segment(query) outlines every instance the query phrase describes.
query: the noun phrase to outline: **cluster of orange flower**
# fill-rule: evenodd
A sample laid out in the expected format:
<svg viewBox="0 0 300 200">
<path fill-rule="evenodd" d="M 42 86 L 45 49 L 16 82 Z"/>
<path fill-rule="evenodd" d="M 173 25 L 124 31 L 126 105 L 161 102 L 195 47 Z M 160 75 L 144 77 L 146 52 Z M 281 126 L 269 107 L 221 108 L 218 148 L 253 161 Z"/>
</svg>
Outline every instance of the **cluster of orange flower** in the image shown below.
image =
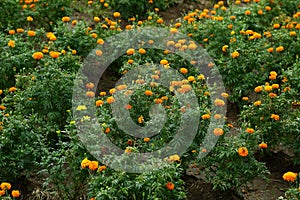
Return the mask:
<svg viewBox="0 0 300 200">
<path fill-rule="evenodd" d="M 6 182 L 2 182 L 0 186 L 0 197 L 2 196 L 9 195 L 8 190 L 12 189 L 11 188 L 11 184 Z M 21 195 L 20 191 L 18 190 L 12 190 L 11 192 L 11 196 L 17 198 L 15 197 L 20 197 Z"/>
</svg>

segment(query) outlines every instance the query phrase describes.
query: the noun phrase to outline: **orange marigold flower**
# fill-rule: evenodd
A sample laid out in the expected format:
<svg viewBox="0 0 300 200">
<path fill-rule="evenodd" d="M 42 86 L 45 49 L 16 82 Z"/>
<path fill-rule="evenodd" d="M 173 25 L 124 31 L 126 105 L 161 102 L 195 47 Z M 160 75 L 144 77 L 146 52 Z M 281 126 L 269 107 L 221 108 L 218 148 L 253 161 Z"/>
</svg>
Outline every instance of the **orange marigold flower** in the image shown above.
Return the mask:
<svg viewBox="0 0 300 200">
<path fill-rule="evenodd" d="M 15 30 L 10 30 L 7 32 L 11 35 L 15 34 Z"/>
<path fill-rule="evenodd" d="M 86 96 L 91 98 L 95 97 L 95 93 L 92 91 L 87 91 L 86 94 Z"/>
<path fill-rule="evenodd" d="M 261 105 L 261 101 L 255 101 L 254 104 L 256 106 L 260 106 Z"/>
<path fill-rule="evenodd" d="M 213 132 L 215 136 L 220 136 L 224 134 L 224 130 L 221 128 L 215 128 Z"/>
<path fill-rule="evenodd" d="M 271 47 L 266 50 L 270 53 L 271 53 L 275 50 L 273 49 L 275 48 Z"/>
<path fill-rule="evenodd" d="M 205 119 L 209 119 L 210 118 L 210 114 L 205 114 L 200 117 L 204 120 Z"/>
<path fill-rule="evenodd" d="M 229 46 L 227 45 L 225 45 L 222 47 L 222 51 L 225 52 L 226 52 Z"/>
<path fill-rule="evenodd" d="M 279 89 L 279 84 L 272 84 L 272 88 L 275 89 Z"/>
<path fill-rule="evenodd" d="M 95 53 L 97 56 L 100 56 L 104 53 L 100 50 L 96 50 Z"/>
<path fill-rule="evenodd" d="M 154 95 L 153 94 L 153 92 L 149 90 L 146 90 L 145 93 L 145 95 L 150 96 Z"/>
<path fill-rule="evenodd" d="M 94 171 L 98 169 L 98 162 L 96 161 L 92 161 L 88 163 L 90 164 L 88 166 L 90 170 Z"/>
<path fill-rule="evenodd" d="M 6 190 L 0 190 L 0 196 L 4 196 L 6 192 L 4 191 Z"/>
<path fill-rule="evenodd" d="M 52 51 L 49 52 L 50 57 L 54 58 L 58 58 L 60 54 L 60 52 Z"/>
<path fill-rule="evenodd" d="M 251 11 L 250 10 L 246 10 L 245 13 L 245 15 L 250 15 L 251 13 Z"/>
<path fill-rule="evenodd" d="M 274 121 L 278 121 L 280 118 L 280 116 L 276 114 L 271 114 L 271 117 L 269 118 L 276 120 Z"/>
<path fill-rule="evenodd" d="M 174 184 L 171 182 L 167 182 L 166 184 L 166 188 L 169 190 L 174 190 Z"/>
<path fill-rule="evenodd" d="M 133 55 L 135 53 L 135 49 L 131 48 L 127 50 L 127 55 Z"/>
<path fill-rule="evenodd" d="M 238 150 L 238 154 L 243 157 L 246 157 L 248 154 L 248 149 L 245 147 L 240 147 Z"/>
<path fill-rule="evenodd" d="M 36 32 L 31 30 L 30 29 L 27 33 L 29 37 L 30 35 L 32 37 L 36 35 Z"/>
<path fill-rule="evenodd" d="M 138 119 L 138 123 L 141 124 L 144 122 L 144 117 L 141 115 Z"/>
<path fill-rule="evenodd" d="M 91 161 L 86 158 L 82 160 L 81 165 L 82 169 L 84 169 L 89 166 L 89 164 Z"/>
<path fill-rule="evenodd" d="M 268 92 L 272 91 L 273 88 L 271 88 L 273 87 L 268 85 L 264 87 L 264 89 L 267 93 Z"/>
<path fill-rule="evenodd" d="M 265 149 L 269 146 L 265 143 L 263 142 L 259 144 L 259 148 L 264 149 Z"/>
<path fill-rule="evenodd" d="M 218 106 L 224 106 L 225 104 L 226 103 L 222 100 L 217 98 L 214 102 L 215 105 Z"/>
<path fill-rule="evenodd" d="M 104 165 L 103 165 L 99 167 L 98 172 L 102 172 L 102 171 L 106 170 L 107 167 Z"/>
<path fill-rule="evenodd" d="M 169 64 L 168 63 L 168 61 L 164 59 L 160 61 L 160 64 L 165 65 Z"/>
<path fill-rule="evenodd" d="M 62 17 L 62 21 L 65 22 L 69 22 L 70 21 L 70 17 L 64 16 L 66 17 Z"/>
<path fill-rule="evenodd" d="M 276 29 L 280 28 L 280 24 L 275 24 L 274 23 L 273 28 Z"/>
<path fill-rule="evenodd" d="M 248 101 L 250 99 L 247 97 L 242 97 L 243 102 L 244 101 Z"/>
<path fill-rule="evenodd" d="M 100 18 L 95 16 L 93 19 L 94 21 L 98 23 L 99 21 L 100 23 Z"/>
<path fill-rule="evenodd" d="M 11 188 L 11 184 L 6 182 L 2 182 L 0 186 L 1 189 L 4 190 L 10 190 Z"/>
<path fill-rule="evenodd" d="M 246 132 L 250 134 L 252 134 L 256 131 L 252 128 L 246 128 Z"/>
<path fill-rule="evenodd" d="M 184 68 L 180 68 L 179 72 L 180 70 L 180 73 L 185 74 L 189 73 L 188 72 L 188 69 Z"/>
<path fill-rule="evenodd" d="M 278 94 L 273 93 L 269 93 L 269 97 L 273 98 L 278 96 L 276 95 Z"/>
<path fill-rule="evenodd" d="M 96 104 L 97 107 L 99 107 L 103 105 L 104 103 L 104 101 L 102 100 L 97 100 L 95 104 Z"/>
<path fill-rule="evenodd" d="M 3 110 L 1 111 L 6 110 L 6 107 L 2 105 L 0 105 L 0 110 Z"/>
<path fill-rule="evenodd" d="M 107 134 L 110 133 L 111 129 L 108 127 L 107 127 L 104 132 Z"/>
<path fill-rule="evenodd" d="M 222 115 L 220 114 L 215 114 L 214 117 L 214 119 L 221 119 L 222 117 Z"/>
<path fill-rule="evenodd" d="M 221 93 L 221 96 L 225 98 L 228 98 L 229 94 L 228 96 L 228 93 Z"/>
<path fill-rule="evenodd" d="M 234 51 L 231 55 L 232 58 L 236 58 L 239 57 L 240 54 L 238 53 L 240 52 Z"/>
<path fill-rule="evenodd" d="M 280 46 L 276 48 L 276 52 L 282 52 L 284 49 L 284 47 L 282 46 Z"/>
<path fill-rule="evenodd" d="M 13 190 L 11 193 L 13 197 L 20 197 L 21 194 L 19 190 Z"/>
<path fill-rule="evenodd" d="M 18 89 L 15 87 L 10 87 L 9 90 L 9 92 L 14 92 Z"/>
<path fill-rule="evenodd" d="M 15 46 L 15 41 L 11 40 L 8 42 L 8 46 L 14 48 Z"/>
<path fill-rule="evenodd" d="M 142 48 L 140 48 L 138 52 L 141 54 L 146 54 L 146 50 Z"/>
<path fill-rule="evenodd" d="M 147 138 L 142 139 L 145 141 L 143 142 L 149 142 L 150 140 L 151 139 L 147 137 Z"/>
<path fill-rule="evenodd" d="M 36 60 L 39 60 L 43 58 L 44 54 L 41 52 L 37 52 L 33 53 L 32 57 Z"/>
<path fill-rule="evenodd" d="M 107 98 L 107 103 L 111 104 L 115 102 L 115 100 L 113 96 L 111 96 Z"/>
<path fill-rule="evenodd" d="M 270 12 L 271 8 L 270 6 L 266 6 L 265 8 L 268 12 L 269 10 Z"/>
<path fill-rule="evenodd" d="M 94 84 L 91 82 L 90 82 L 86 84 L 86 88 L 89 89 L 93 89 L 94 88 Z"/>
<path fill-rule="evenodd" d="M 113 16 L 117 18 L 121 16 L 122 15 L 118 12 L 114 12 L 113 15 Z"/>
<path fill-rule="evenodd" d="M 294 182 L 296 179 L 298 175 L 297 173 L 291 172 L 287 172 L 283 175 L 283 179 L 286 181 Z"/>
<path fill-rule="evenodd" d="M 24 31 L 24 29 L 22 28 L 18 28 L 17 31 L 17 33 L 23 33 Z"/>
<path fill-rule="evenodd" d="M 100 92 L 99 95 L 101 96 L 105 96 L 106 94 L 106 92 Z"/>
</svg>

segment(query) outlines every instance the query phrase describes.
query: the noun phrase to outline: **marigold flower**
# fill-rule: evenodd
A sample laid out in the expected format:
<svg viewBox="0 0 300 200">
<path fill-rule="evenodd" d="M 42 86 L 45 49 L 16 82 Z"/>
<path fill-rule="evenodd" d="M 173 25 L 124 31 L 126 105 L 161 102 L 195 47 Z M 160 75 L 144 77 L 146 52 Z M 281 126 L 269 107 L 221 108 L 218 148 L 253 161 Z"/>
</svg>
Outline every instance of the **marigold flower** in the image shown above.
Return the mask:
<svg viewBox="0 0 300 200">
<path fill-rule="evenodd" d="M 263 12 L 260 8 L 260 10 L 258 10 L 258 14 L 261 15 L 263 14 Z"/>
<path fill-rule="evenodd" d="M 297 173 L 291 172 L 287 172 L 283 175 L 283 179 L 286 181 L 294 182 L 296 179 L 298 175 Z"/>
<path fill-rule="evenodd" d="M 265 8 L 268 12 L 269 10 L 270 12 L 271 8 L 270 6 L 266 6 Z"/>
<path fill-rule="evenodd" d="M 102 100 L 97 100 L 95 104 L 96 104 L 97 107 L 99 107 L 103 105 L 104 103 L 104 101 Z"/>
<path fill-rule="evenodd" d="M 10 30 L 7 32 L 11 35 L 15 34 L 15 30 Z"/>
<path fill-rule="evenodd" d="M 273 28 L 276 29 L 280 28 L 280 24 L 275 24 L 274 23 Z"/>
<path fill-rule="evenodd" d="M 274 121 L 278 121 L 280 118 L 280 116 L 276 114 L 271 114 L 271 117 L 269 118 L 276 120 Z"/>
<path fill-rule="evenodd" d="M 75 109 L 78 111 L 86 110 L 88 108 L 84 105 L 80 105 Z"/>
<path fill-rule="evenodd" d="M 240 147 L 238 150 L 238 154 L 243 157 L 246 157 L 248 154 L 248 149 L 245 147 Z"/>
<path fill-rule="evenodd" d="M 36 32 L 31 30 L 30 29 L 27 33 L 29 37 L 30 35 L 32 37 L 36 35 Z"/>
<path fill-rule="evenodd" d="M 166 188 L 169 190 L 174 190 L 174 184 L 171 182 L 167 182 L 166 184 Z"/>
<path fill-rule="evenodd" d="M 3 94 L 3 90 L 0 90 L 0 95 Z"/>
<path fill-rule="evenodd" d="M 27 21 L 31 22 L 32 20 L 33 22 L 33 18 L 30 16 L 28 16 L 27 19 Z"/>
<path fill-rule="evenodd" d="M 290 34 L 290 36 L 296 36 L 298 34 L 294 31 L 291 31 Z"/>
<path fill-rule="evenodd" d="M 117 18 L 121 16 L 122 15 L 118 12 L 114 12 L 113 15 L 116 19 Z"/>
<path fill-rule="evenodd" d="M 6 190 L 0 190 L 0 196 L 4 196 L 6 192 L 4 191 Z"/>
<path fill-rule="evenodd" d="M 104 132 L 107 134 L 110 133 L 111 129 L 108 127 L 107 127 Z"/>
<path fill-rule="evenodd" d="M 200 117 L 204 120 L 207 119 L 209 119 L 210 118 L 210 114 L 205 114 Z"/>
<path fill-rule="evenodd" d="M 245 13 L 245 15 L 250 15 L 251 13 L 251 11 L 250 10 L 246 10 Z"/>
<path fill-rule="evenodd" d="M 188 69 L 184 68 L 181 68 L 179 69 L 180 73 L 185 74 L 189 73 L 188 72 Z"/>
<path fill-rule="evenodd" d="M 86 96 L 91 98 L 95 97 L 95 93 L 92 91 L 87 91 L 86 94 Z"/>
<path fill-rule="evenodd" d="M 224 130 L 221 128 L 216 128 L 213 130 L 213 134 L 216 136 L 220 136 L 224 134 Z"/>
<path fill-rule="evenodd" d="M 225 52 L 226 52 L 229 46 L 227 45 L 225 45 L 222 47 L 222 51 Z"/>
<path fill-rule="evenodd" d="M 6 110 L 6 107 L 2 105 L 0 105 L 0 110 L 3 110 L 1 111 Z"/>
<path fill-rule="evenodd" d="M 142 48 L 141 48 L 137 51 L 141 54 L 146 54 L 146 50 Z"/>
<path fill-rule="evenodd" d="M 221 96 L 225 98 L 228 98 L 229 94 L 227 93 L 221 93 Z"/>
<path fill-rule="evenodd" d="M 54 58 L 58 58 L 60 54 L 60 52 L 52 51 L 51 50 L 49 54 L 50 56 L 50 57 Z"/>
<path fill-rule="evenodd" d="M 100 23 L 100 18 L 98 17 L 94 17 L 93 20 L 98 23 L 99 21 Z"/>
<path fill-rule="evenodd" d="M 145 93 L 147 96 L 152 96 L 153 94 L 153 92 L 149 90 L 146 90 Z"/>
<path fill-rule="evenodd" d="M 160 64 L 165 65 L 169 64 L 168 63 L 168 61 L 164 59 L 160 61 Z"/>
<path fill-rule="evenodd" d="M 70 17 L 64 16 L 66 17 L 62 17 L 62 21 L 65 22 L 69 22 L 70 21 Z"/>
<path fill-rule="evenodd" d="M 82 169 L 84 169 L 89 166 L 89 164 L 91 161 L 86 158 L 82 160 L 81 165 Z"/>
<path fill-rule="evenodd" d="M 0 186 L 1 189 L 4 190 L 10 190 L 11 188 L 11 184 L 6 182 L 2 182 Z"/>
<path fill-rule="evenodd" d="M 131 48 L 127 50 L 127 55 L 133 55 L 135 53 L 135 49 Z"/>
<path fill-rule="evenodd" d="M 107 167 L 103 165 L 99 167 L 98 172 L 102 172 L 102 171 L 106 170 Z"/>
<path fill-rule="evenodd" d="M 143 142 L 149 142 L 150 140 L 151 139 L 147 137 L 147 138 L 142 139 L 145 141 Z"/>
<path fill-rule="evenodd" d="M 98 169 L 98 162 L 96 161 L 90 161 L 88 166 L 90 170 L 94 171 Z"/>
<path fill-rule="evenodd" d="M 284 49 L 284 47 L 282 46 L 280 46 L 276 48 L 276 52 L 282 52 Z"/>
<path fill-rule="evenodd" d="M 263 142 L 259 144 L 259 148 L 264 149 L 265 149 L 269 146 L 265 143 Z"/>
<path fill-rule="evenodd" d="M 115 100 L 113 96 L 111 96 L 107 98 L 107 103 L 111 104 L 115 102 Z"/>
<path fill-rule="evenodd" d="M 18 28 L 17 31 L 17 33 L 23 33 L 24 31 L 24 29 L 20 28 Z"/>
<path fill-rule="evenodd" d="M 271 88 L 273 87 L 268 85 L 264 87 L 264 89 L 267 93 L 268 92 L 272 91 L 273 88 Z"/>
<path fill-rule="evenodd" d="M 252 134 L 256 131 L 252 128 L 246 128 L 246 132 L 250 134 Z"/>
<path fill-rule="evenodd" d="M 15 41 L 11 40 L 8 42 L 8 46 L 12 48 L 16 47 L 15 46 Z"/>
<path fill-rule="evenodd" d="M 32 56 L 35 60 L 39 60 L 42 59 L 44 55 L 43 54 L 42 52 L 36 52 L 35 53 L 34 52 Z"/>
<path fill-rule="evenodd" d="M 171 162 L 180 162 L 180 156 L 176 154 L 169 156 L 168 161 Z"/>
<path fill-rule="evenodd" d="M 222 100 L 217 98 L 216 100 L 215 98 L 214 104 L 217 106 L 224 106 L 225 104 L 226 103 Z"/>
<path fill-rule="evenodd" d="M 242 97 L 243 102 L 244 101 L 248 101 L 250 99 L 247 97 Z"/>
<path fill-rule="evenodd" d="M 276 95 L 278 94 L 273 93 L 269 93 L 269 97 L 273 98 L 278 96 Z"/>
<path fill-rule="evenodd" d="M 239 57 L 240 54 L 238 53 L 240 52 L 234 51 L 231 55 L 232 58 L 236 58 Z"/>
<path fill-rule="evenodd" d="M 255 101 L 254 104 L 254 106 L 260 106 L 261 105 L 261 101 Z"/>
<path fill-rule="evenodd" d="M 13 197 L 20 197 L 21 194 L 19 190 L 13 190 L 11 193 Z"/>
</svg>

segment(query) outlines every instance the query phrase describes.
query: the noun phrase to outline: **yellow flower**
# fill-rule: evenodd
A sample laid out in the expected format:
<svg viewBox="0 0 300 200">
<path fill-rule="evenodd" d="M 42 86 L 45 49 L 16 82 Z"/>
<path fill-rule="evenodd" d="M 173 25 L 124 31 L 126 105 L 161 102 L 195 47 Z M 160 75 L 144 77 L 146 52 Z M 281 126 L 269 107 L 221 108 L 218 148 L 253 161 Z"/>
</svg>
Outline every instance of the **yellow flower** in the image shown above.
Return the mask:
<svg viewBox="0 0 300 200">
<path fill-rule="evenodd" d="M 118 12 L 114 12 L 113 15 L 116 19 L 117 18 L 121 16 L 122 15 Z"/>
<path fill-rule="evenodd" d="M 98 162 L 96 161 L 90 161 L 88 164 L 89 169 L 93 171 L 97 170 L 98 168 Z"/>
<path fill-rule="evenodd" d="M 60 52 L 52 51 L 51 50 L 49 54 L 50 56 L 50 57 L 54 58 L 58 58 L 60 54 Z"/>
<path fill-rule="evenodd" d="M 218 99 L 215 99 L 214 103 L 215 105 L 220 107 L 225 105 L 225 102 L 223 100 L 216 98 Z"/>
<path fill-rule="evenodd" d="M 14 48 L 15 46 L 15 41 L 11 40 L 8 42 L 8 46 Z"/>
<path fill-rule="evenodd" d="M 36 35 L 36 32 L 31 30 L 30 29 L 27 33 L 29 37 L 30 35 L 32 37 Z"/>
<path fill-rule="evenodd" d="M 200 117 L 204 120 L 205 119 L 209 119 L 210 118 L 210 114 L 205 114 Z"/>
<path fill-rule="evenodd" d="M 164 59 L 160 61 L 160 64 L 165 65 L 169 64 L 168 63 L 168 61 Z"/>
<path fill-rule="evenodd" d="M 222 48 L 222 51 L 225 52 L 227 51 L 228 47 L 228 45 L 224 45 Z"/>
<path fill-rule="evenodd" d="M 180 73 L 185 74 L 189 73 L 188 72 L 188 69 L 184 68 L 180 68 L 179 72 L 180 70 Z"/>
<path fill-rule="evenodd" d="M 98 23 L 99 21 L 100 23 L 100 19 L 101 18 L 97 17 L 92 18 L 94 19 L 94 21 Z"/>
<path fill-rule="evenodd" d="M 177 161 L 180 162 L 180 158 L 179 155 L 176 154 L 174 155 L 169 156 L 168 160 L 169 162 L 173 162 Z"/>
<path fill-rule="evenodd" d="M 254 104 L 256 106 L 260 106 L 261 105 L 261 101 L 255 101 Z"/>
<path fill-rule="evenodd" d="M 273 87 L 268 85 L 264 87 L 265 91 L 268 92 L 272 91 L 273 88 L 271 88 Z"/>
<path fill-rule="evenodd" d="M 284 47 L 282 46 L 280 46 L 276 48 L 276 52 L 282 52 L 284 49 Z"/>
<path fill-rule="evenodd" d="M 28 16 L 27 19 L 27 21 L 31 22 L 32 20 L 33 22 L 33 18 L 30 16 Z"/>
<path fill-rule="evenodd" d="M 91 161 L 86 158 L 82 160 L 81 165 L 82 169 L 84 169 L 89 166 L 89 164 Z"/>
<path fill-rule="evenodd" d="M 280 118 L 280 116 L 276 114 L 271 114 L 271 117 L 269 118 L 276 120 L 274 121 L 278 121 Z"/>
<path fill-rule="evenodd" d="M 78 111 L 86 110 L 88 108 L 84 105 L 80 105 L 75 109 Z"/>
</svg>

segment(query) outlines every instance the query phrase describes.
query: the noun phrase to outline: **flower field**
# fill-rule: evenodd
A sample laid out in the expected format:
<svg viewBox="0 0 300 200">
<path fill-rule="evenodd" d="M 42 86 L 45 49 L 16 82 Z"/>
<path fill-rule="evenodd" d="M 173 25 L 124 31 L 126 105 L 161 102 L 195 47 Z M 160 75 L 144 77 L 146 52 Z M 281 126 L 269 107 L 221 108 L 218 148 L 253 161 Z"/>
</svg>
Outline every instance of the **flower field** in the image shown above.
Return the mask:
<svg viewBox="0 0 300 200">
<path fill-rule="evenodd" d="M 270 181 L 270 166 L 264 161 L 275 159 L 275 151 L 287 152 L 291 163 L 288 167 L 277 165 L 283 172 L 275 181 L 289 185 L 281 190 L 281 195 L 264 194 L 274 199 L 300 200 L 300 40 L 300 0 L 258 0 L 208 1 L 206 8 L 189 10 L 179 18 L 167 21 L 160 15 L 179 3 L 175 0 L 93 0 L 89 1 L 75 0 L 0 0 L 0 193 L 0 199 L 87 199 L 91 200 L 122 199 L 191 199 L 186 178 L 188 171 L 196 169 L 197 173 L 191 175 L 201 182 L 211 185 L 214 193 L 229 193 L 239 199 L 245 199 L 250 183 L 256 180 Z M 199 0 L 185 3 L 201 4 Z M 98 68 L 106 64 L 108 68 Z M 204 199 L 199 192 L 199 199 Z"/>
</svg>

